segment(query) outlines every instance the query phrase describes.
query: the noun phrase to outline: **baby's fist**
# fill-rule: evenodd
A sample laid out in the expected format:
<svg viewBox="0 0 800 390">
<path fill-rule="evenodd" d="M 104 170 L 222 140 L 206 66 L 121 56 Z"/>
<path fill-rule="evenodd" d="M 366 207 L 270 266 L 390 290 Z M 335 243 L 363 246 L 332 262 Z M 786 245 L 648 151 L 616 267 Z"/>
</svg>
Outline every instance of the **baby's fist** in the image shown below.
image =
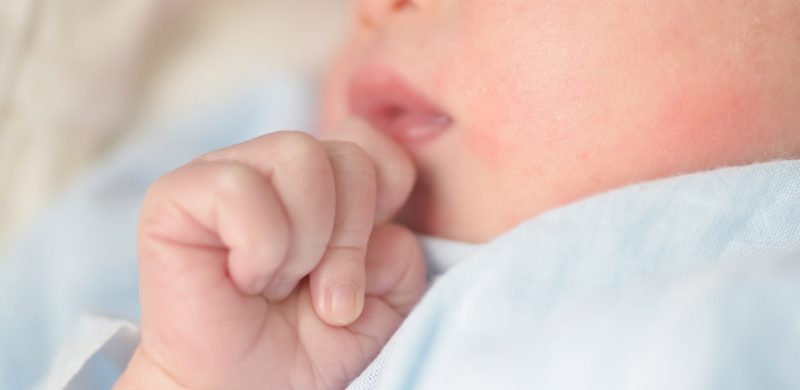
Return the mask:
<svg viewBox="0 0 800 390">
<path fill-rule="evenodd" d="M 372 360 L 420 296 L 424 287 L 424 267 L 414 236 L 404 228 L 392 224 L 376 225 L 395 214 L 407 197 L 414 182 L 413 166 L 400 148 L 369 130 L 353 129 L 360 145 L 339 141 L 321 142 L 305 134 L 294 132 L 273 133 L 205 156 L 159 179 L 147 193 L 140 218 L 139 238 L 142 314 L 142 342 L 119 386 L 142 384 L 145 374 L 182 387 L 210 389 L 265 388 L 342 388 Z"/>
</svg>

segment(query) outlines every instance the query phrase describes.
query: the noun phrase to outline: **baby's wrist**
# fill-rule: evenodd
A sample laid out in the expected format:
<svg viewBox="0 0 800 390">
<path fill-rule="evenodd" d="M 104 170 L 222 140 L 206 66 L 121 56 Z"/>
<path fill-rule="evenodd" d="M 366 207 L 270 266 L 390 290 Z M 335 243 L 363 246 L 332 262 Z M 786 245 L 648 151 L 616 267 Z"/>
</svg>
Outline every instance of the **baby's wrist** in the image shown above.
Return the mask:
<svg viewBox="0 0 800 390">
<path fill-rule="evenodd" d="M 154 389 L 177 390 L 187 390 L 187 388 L 179 383 L 173 378 L 161 367 L 154 362 L 139 347 L 136 350 L 124 372 L 115 385 L 113 390 L 133 390 Z"/>
</svg>

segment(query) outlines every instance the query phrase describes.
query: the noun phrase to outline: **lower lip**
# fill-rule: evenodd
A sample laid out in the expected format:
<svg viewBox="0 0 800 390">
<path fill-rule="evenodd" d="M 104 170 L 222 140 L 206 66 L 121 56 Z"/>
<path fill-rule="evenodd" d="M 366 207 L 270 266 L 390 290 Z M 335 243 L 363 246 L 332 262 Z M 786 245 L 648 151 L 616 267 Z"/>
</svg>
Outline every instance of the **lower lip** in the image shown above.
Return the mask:
<svg viewBox="0 0 800 390">
<path fill-rule="evenodd" d="M 364 119 L 374 127 L 386 133 L 399 141 L 406 143 L 420 143 L 434 139 L 448 129 L 452 124 L 452 119 L 409 86 L 407 82 L 398 75 L 387 68 L 374 66 L 360 70 L 352 79 L 349 93 L 351 110 L 353 114 Z"/>
</svg>

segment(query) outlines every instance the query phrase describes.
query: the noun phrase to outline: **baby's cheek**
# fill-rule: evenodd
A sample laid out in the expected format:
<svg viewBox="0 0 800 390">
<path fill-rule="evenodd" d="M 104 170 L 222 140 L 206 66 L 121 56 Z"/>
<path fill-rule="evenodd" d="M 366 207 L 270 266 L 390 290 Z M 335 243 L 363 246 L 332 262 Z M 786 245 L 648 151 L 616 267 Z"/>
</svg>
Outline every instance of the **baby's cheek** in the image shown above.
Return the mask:
<svg viewBox="0 0 800 390">
<path fill-rule="evenodd" d="M 759 128 L 759 119 L 761 112 L 758 92 L 742 79 L 737 80 L 716 80 L 686 85 L 668 92 L 665 96 L 653 124 L 643 131 L 650 132 L 646 136 L 655 148 L 655 154 L 666 168 L 672 170 L 671 174 L 712 168 L 718 166 L 745 162 L 759 152 L 756 148 L 763 147 L 765 140 L 769 138 L 767 129 Z"/>
<path fill-rule="evenodd" d="M 531 166 L 518 164 L 520 155 L 532 155 L 531 151 L 554 141 L 553 136 L 558 135 L 552 119 L 557 116 L 569 116 L 570 105 L 560 105 L 558 110 L 553 109 L 557 102 L 570 101 L 573 105 L 578 99 L 571 95 L 572 85 L 577 80 L 573 55 L 561 50 L 560 40 L 552 38 L 553 31 L 542 31 L 549 12 L 539 1 L 510 0 L 501 2 L 481 1 L 465 1 L 460 33 L 463 38 L 455 48 L 454 61 L 447 66 L 445 89 L 452 92 L 452 100 L 459 102 L 457 118 L 462 120 L 462 126 L 458 130 L 464 147 L 472 156 L 489 170 L 506 174 Z"/>
<path fill-rule="evenodd" d="M 464 140 L 467 147 L 471 154 L 478 157 L 490 167 L 497 168 L 503 165 L 503 151 L 505 148 L 502 143 L 497 137 L 497 134 L 493 134 L 488 128 L 486 131 L 473 131 L 464 134 Z"/>
<path fill-rule="evenodd" d="M 513 121 L 490 112 L 482 113 L 476 112 L 473 122 L 467 127 L 460 130 L 463 146 L 470 158 L 488 172 L 501 173 L 508 175 L 533 168 L 531 164 L 520 164 L 518 160 L 521 155 L 526 155 L 531 148 L 530 143 L 538 142 L 528 134 L 528 138 L 522 136 L 518 125 Z M 531 128 L 536 124 L 530 123 Z"/>
</svg>

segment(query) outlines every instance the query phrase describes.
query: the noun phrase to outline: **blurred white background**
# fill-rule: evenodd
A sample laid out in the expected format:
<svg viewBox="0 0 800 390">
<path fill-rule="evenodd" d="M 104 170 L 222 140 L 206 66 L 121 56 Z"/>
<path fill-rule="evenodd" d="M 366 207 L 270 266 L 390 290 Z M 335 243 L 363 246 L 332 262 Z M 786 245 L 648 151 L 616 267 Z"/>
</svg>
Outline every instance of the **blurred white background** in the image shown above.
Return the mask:
<svg viewBox="0 0 800 390">
<path fill-rule="evenodd" d="M 343 0 L 0 0 L 0 248 L 24 229 L 77 174 L 132 133 L 145 131 L 169 117 L 189 115 L 217 97 L 267 75 L 289 72 L 318 77 L 330 53 L 335 49 L 346 25 L 349 1 Z"/>
</svg>

